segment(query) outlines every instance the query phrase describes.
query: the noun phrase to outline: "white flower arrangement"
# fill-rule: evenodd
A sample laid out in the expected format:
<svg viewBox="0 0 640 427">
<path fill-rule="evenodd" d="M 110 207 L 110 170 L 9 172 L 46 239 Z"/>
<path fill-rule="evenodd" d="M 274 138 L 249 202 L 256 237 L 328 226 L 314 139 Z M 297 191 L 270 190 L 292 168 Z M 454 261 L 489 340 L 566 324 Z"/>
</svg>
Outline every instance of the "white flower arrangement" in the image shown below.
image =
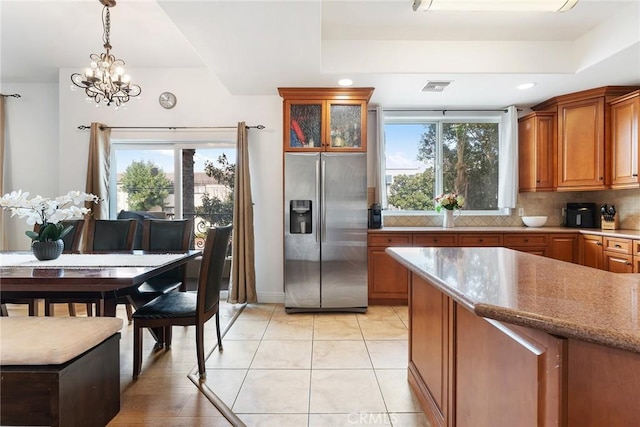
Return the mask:
<svg viewBox="0 0 640 427">
<path fill-rule="evenodd" d="M 83 206 L 85 202 L 92 202 L 97 203 L 101 200 L 95 195 L 78 191 L 71 191 L 65 195 L 52 199 L 38 196 L 28 199 L 29 193 L 18 190 L 4 195 L 0 200 L 0 207 L 10 211 L 12 217 L 25 218 L 28 225 L 40 224 L 41 226 L 38 232 L 28 230 L 24 233 L 34 241 L 55 241 L 62 238 L 71 230 L 72 226 L 64 227 L 61 221 L 80 218 L 89 213 L 90 209 Z"/>
<path fill-rule="evenodd" d="M 460 209 L 465 205 L 465 200 L 463 196 L 456 193 L 446 193 L 438 196 L 434 199 L 435 203 L 435 208 L 437 212 L 441 212 L 442 209 L 453 210 Z"/>
</svg>

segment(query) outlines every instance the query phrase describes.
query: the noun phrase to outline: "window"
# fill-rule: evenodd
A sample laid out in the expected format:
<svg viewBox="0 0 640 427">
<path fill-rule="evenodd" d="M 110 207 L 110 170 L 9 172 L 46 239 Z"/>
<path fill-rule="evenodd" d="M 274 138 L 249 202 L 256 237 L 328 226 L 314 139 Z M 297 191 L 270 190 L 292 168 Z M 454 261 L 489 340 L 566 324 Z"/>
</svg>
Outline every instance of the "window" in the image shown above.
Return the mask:
<svg viewBox="0 0 640 427">
<path fill-rule="evenodd" d="M 500 121 L 500 114 L 473 116 L 442 117 L 422 115 L 418 112 L 404 111 L 400 112 L 385 112 L 384 122 L 386 200 L 390 211 L 435 211 L 434 198 L 441 193 L 454 192 L 464 195 L 466 201 L 463 211 L 476 214 L 502 214 L 498 206 L 498 188 Z"/>
<path fill-rule="evenodd" d="M 115 218 L 121 210 L 152 212 L 157 216 L 168 218 L 194 218 L 194 244 L 199 248 L 204 245 L 207 230 L 212 226 L 225 225 L 232 222 L 233 210 L 233 193 L 236 149 L 235 142 L 201 143 L 180 144 L 163 142 L 153 143 L 140 143 L 125 141 L 112 141 L 112 172 L 110 178 L 110 193 L 116 196 L 110 198 L 110 217 Z"/>
</svg>

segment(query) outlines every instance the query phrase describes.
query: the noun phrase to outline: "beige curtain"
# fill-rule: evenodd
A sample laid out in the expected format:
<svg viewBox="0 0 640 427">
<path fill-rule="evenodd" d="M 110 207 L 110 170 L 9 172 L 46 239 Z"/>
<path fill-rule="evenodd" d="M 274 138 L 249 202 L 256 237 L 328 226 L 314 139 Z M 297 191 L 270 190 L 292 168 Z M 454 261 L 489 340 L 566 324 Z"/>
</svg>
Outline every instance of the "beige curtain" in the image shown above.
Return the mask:
<svg viewBox="0 0 640 427">
<path fill-rule="evenodd" d="M 94 194 L 100 197 L 102 201 L 96 205 L 90 202 L 87 207 L 91 208 L 94 219 L 109 219 L 109 199 L 108 195 L 109 187 L 110 159 L 110 129 L 103 124 L 92 122 L 90 130 L 90 135 L 87 177 L 86 184 L 86 192 Z"/>
<path fill-rule="evenodd" d="M 232 245 L 232 259 L 230 288 L 228 296 L 228 303 L 257 303 L 257 297 L 255 283 L 255 262 L 254 258 L 255 248 L 254 244 L 253 207 L 251 192 L 248 152 L 247 128 L 244 122 L 239 122 L 237 136 L 237 147 L 233 220 Z"/>
<path fill-rule="evenodd" d="M 5 115 L 4 108 L 5 100 L 4 96 L 0 96 L 0 195 L 5 195 L 4 184 L 4 176 L 5 170 L 4 166 L 5 162 L 4 158 L 5 150 Z M 5 221 L 4 209 L 0 209 L 0 235 L 1 233 L 0 249 L 4 250 L 8 249 L 7 231 Z"/>
</svg>

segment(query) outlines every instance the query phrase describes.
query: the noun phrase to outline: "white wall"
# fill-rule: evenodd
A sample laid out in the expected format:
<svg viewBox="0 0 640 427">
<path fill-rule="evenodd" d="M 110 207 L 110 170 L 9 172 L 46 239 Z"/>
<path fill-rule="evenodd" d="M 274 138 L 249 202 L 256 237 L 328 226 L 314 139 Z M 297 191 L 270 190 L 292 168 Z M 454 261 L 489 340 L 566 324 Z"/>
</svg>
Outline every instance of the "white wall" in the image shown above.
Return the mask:
<svg viewBox="0 0 640 427">
<path fill-rule="evenodd" d="M 128 69 L 133 81 L 142 87 L 142 100 L 129 101 L 126 111 L 86 104 L 81 90 L 71 91 L 69 76 L 76 69 L 61 69 L 58 85 L 17 85 L 3 84 L 3 93 L 19 92 L 23 97 L 18 100 L 10 99 L 7 103 L 7 118 L 8 136 L 6 142 L 10 168 L 7 172 L 5 191 L 20 189 L 45 196 L 56 196 L 71 190 L 84 190 L 88 151 L 89 131 L 76 129 L 80 125 L 88 125 L 92 122 L 100 122 L 112 126 L 234 126 L 241 120 L 248 125 L 264 124 L 265 130 L 249 129 L 249 145 L 254 211 L 257 291 L 260 302 L 283 302 L 282 199 L 282 101 L 274 87 L 274 96 L 239 97 L 230 95 L 213 74 L 205 69 Z M 10 249 L 27 249 L 30 241 L 24 236 L 25 224 L 13 221 L 10 226 L 17 229 L 8 236 Z M 156 100 L 163 91 L 172 91 L 179 98 L 176 107 L 170 110 L 163 109 Z M 112 137 L 125 139 L 147 137 L 139 132 L 112 130 Z M 155 132 L 154 138 L 175 139 L 181 131 Z"/>
<path fill-rule="evenodd" d="M 56 84 L 2 84 L 2 93 L 7 94 L 19 93 L 22 98 L 5 98 L 6 129 L 5 140 L 5 172 L 4 190 L 7 192 L 19 189 L 29 192 L 31 196 L 40 195 L 47 197 L 57 196 L 59 171 L 58 116 L 58 89 Z M 23 233 L 29 228 L 23 220 L 11 218 L 7 212 L 7 234 L 9 249 L 22 250 L 29 249 L 31 240 Z"/>
</svg>

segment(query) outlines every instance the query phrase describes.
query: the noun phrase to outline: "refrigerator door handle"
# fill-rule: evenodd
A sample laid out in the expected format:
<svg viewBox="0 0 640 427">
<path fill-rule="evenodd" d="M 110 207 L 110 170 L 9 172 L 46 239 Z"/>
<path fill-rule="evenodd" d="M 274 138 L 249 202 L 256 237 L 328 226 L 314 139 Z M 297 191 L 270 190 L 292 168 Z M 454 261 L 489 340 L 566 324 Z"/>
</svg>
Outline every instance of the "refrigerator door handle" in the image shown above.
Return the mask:
<svg viewBox="0 0 640 427">
<path fill-rule="evenodd" d="M 315 240 L 317 244 L 319 240 L 319 232 L 320 223 L 319 219 L 321 218 L 321 208 L 320 203 L 317 203 L 321 189 L 320 188 L 320 160 L 316 160 L 315 165 L 315 184 L 316 215 L 316 219 L 315 224 L 316 222 Z"/>
<path fill-rule="evenodd" d="M 326 228 L 327 230 L 326 223 L 326 186 L 325 188 L 326 180 L 325 176 L 326 166 L 325 159 L 321 159 L 321 178 L 322 182 L 321 191 L 321 207 L 322 211 L 321 224 L 321 242 L 326 242 Z"/>
</svg>

